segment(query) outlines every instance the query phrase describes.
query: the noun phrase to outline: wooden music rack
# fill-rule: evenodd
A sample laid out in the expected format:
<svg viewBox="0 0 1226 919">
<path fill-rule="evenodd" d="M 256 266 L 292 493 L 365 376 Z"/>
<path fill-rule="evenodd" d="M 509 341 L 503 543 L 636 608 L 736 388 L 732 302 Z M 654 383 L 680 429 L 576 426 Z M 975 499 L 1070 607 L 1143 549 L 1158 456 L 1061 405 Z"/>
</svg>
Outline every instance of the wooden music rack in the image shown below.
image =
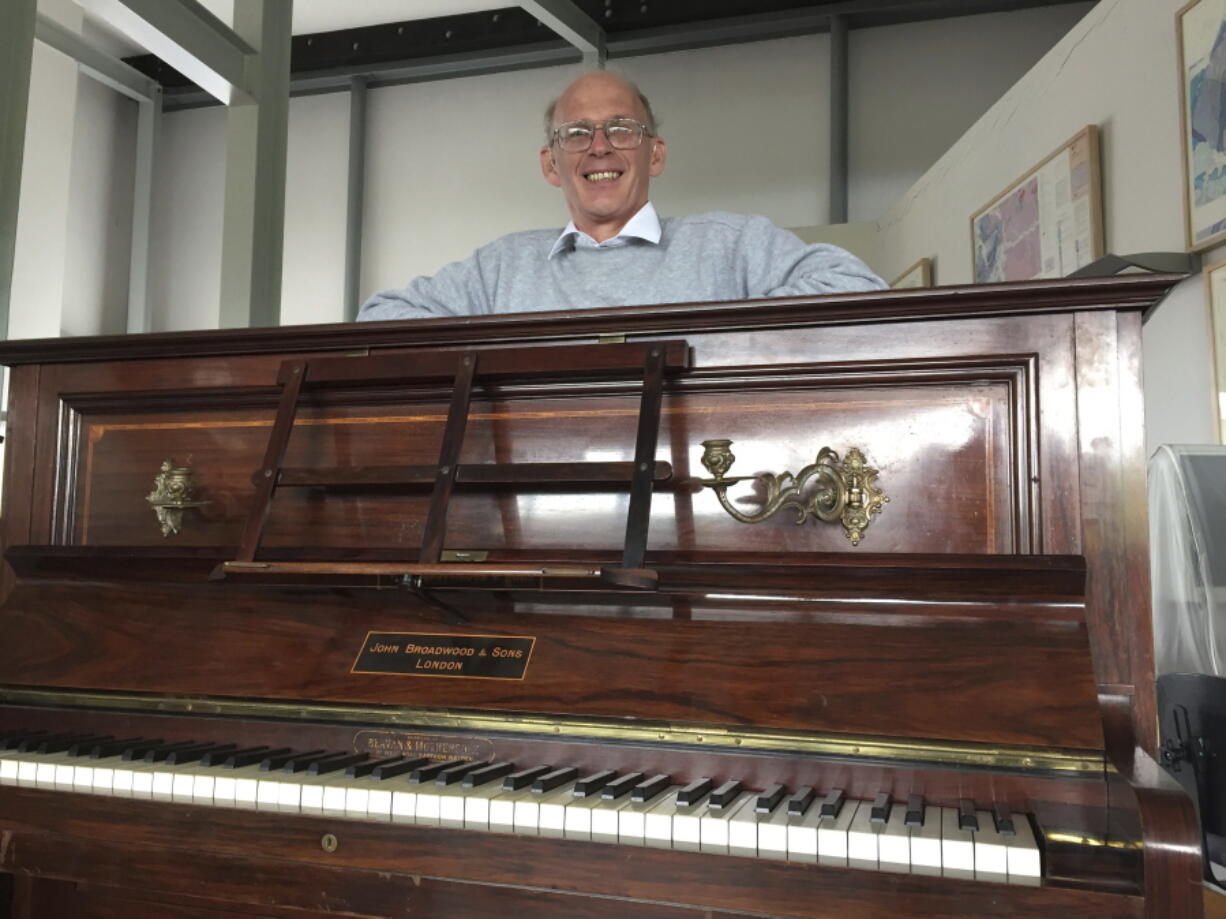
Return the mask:
<svg viewBox="0 0 1226 919">
<path fill-rule="evenodd" d="M 444 579 L 447 575 L 584 579 L 594 579 L 624 587 L 650 589 L 658 583 L 657 574 L 644 566 L 654 484 L 671 478 L 671 464 L 655 461 L 664 378 L 690 369 L 690 348 L 685 341 L 453 350 L 408 354 L 285 360 L 276 379 L 281 395 L 263 460 L 255 475 L 256 486 L 236 559 L 220 565 L 214 575 L 368 575 L 401 577 L 411 586 L 425 576 Z M 533 564 L 497 563 L 480 565 L 442 561 L 448 509 L 455 488 L 470 484 L 512 483 L 522 487 L 553 485 L 562 482 L 572 485 L 629 484 L 629 506 L 620 565 Z M 626 378 L 641 373 L 642 385 L 633 463 L 604 462 L 460 464 L 474 387 L 479 383 L 577 379 L 606 381 Z M 440 381 L 452 381 L 451 397 L 436 467 L 344 468 L 321 469 L 285 467 L 284 460 L 297 413 L 305 392 Z M 421 546 L 416 562 L 382 561 L 273 561 L 256 558 L 277 489 L 287 487 L 422 484 L 433 483 Z"/>
</svg>

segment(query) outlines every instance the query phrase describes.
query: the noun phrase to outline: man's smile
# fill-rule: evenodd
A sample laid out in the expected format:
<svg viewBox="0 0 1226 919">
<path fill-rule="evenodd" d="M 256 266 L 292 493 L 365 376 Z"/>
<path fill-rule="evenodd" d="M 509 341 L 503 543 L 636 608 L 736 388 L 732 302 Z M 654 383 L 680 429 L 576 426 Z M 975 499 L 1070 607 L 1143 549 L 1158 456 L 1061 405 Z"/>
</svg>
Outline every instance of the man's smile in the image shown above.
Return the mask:
<svg viewBox="0 0 1226 919">
<path fill-rule="evenodd" d="M 613 181 L 621 177 L 622 171 L 607 170 L 605 171 L 594 172 L 585 175 L 585 179 L 589 182 L 594 182 Z"/>
</svg>

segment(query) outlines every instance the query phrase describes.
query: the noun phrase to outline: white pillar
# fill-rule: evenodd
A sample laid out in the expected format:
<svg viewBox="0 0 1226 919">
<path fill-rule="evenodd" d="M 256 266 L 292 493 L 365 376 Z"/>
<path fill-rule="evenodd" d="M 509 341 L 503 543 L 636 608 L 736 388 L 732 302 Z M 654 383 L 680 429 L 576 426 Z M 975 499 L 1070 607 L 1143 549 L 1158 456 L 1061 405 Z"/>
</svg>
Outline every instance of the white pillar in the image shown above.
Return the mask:
<svg viewBox="0 0 1226 919">
<path fill-rule="evenodd" d="M 13 275 L 25 138 L 36 16 L 36 0 L 10 0 L 6 4 L 4 28 L 0 29 L 0 339 L 7 335 Z"/>
</svg>

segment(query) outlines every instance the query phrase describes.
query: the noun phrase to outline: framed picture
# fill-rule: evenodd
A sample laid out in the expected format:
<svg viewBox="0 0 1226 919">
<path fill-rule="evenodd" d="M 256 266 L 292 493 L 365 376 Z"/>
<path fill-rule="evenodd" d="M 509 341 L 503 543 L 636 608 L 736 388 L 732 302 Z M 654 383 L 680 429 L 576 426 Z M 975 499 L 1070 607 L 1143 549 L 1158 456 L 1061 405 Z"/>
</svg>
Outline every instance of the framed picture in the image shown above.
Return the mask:
<svg viewBox="0 0 1226 919">
<path fill-rule="evenodd" d="M 1222 261 L 1204 268 L 1204 273 L 1210 318 L 1210 333 L 1212 337 L 1214 375 L 1213 380 L 1216 439 L 1218 443 L 1226 443 L 1226 261 Z"/>
<path fill-rule="evenodd" d="M 890 285 L 893 289 L 926 288 L 933 286 L 933 260 L 929 258 L 921 258 L 898 276 Z"/>
<path fill-rule="evenodd" d="M 1226 0 L 1194 0 L 1176 14 L 1180 85 L 1186 238 L 1188 248 L 1196 252 L 1211 247 L 1226 237 L 1226 49 L 1226 35 L 1221 31 L 1226 23 Z"/>
<path fill-rule="evenodd" d="M 1097 126 L 1089 125 L 971 216 L 972 252 L 975 284 L 1062 277 L 1104 255 L 1101 182 Z"/>
</svg>

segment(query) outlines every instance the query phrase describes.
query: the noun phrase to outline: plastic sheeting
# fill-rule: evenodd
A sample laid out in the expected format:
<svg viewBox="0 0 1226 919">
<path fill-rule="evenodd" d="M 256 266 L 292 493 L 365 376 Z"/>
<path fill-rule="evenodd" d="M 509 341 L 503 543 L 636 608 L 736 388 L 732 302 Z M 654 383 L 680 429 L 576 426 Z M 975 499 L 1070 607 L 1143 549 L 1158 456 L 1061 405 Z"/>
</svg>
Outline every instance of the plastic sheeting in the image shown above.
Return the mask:
<svg viewBox="0 0 1226 919">
<path fill-rule="evenodd" d="M 1155 656 L 1157 673 L 1200 673 L 1226 677 L 1226 447 L 1163 445 L 1149 463 L 1149 508 Z"/>
</svg>

